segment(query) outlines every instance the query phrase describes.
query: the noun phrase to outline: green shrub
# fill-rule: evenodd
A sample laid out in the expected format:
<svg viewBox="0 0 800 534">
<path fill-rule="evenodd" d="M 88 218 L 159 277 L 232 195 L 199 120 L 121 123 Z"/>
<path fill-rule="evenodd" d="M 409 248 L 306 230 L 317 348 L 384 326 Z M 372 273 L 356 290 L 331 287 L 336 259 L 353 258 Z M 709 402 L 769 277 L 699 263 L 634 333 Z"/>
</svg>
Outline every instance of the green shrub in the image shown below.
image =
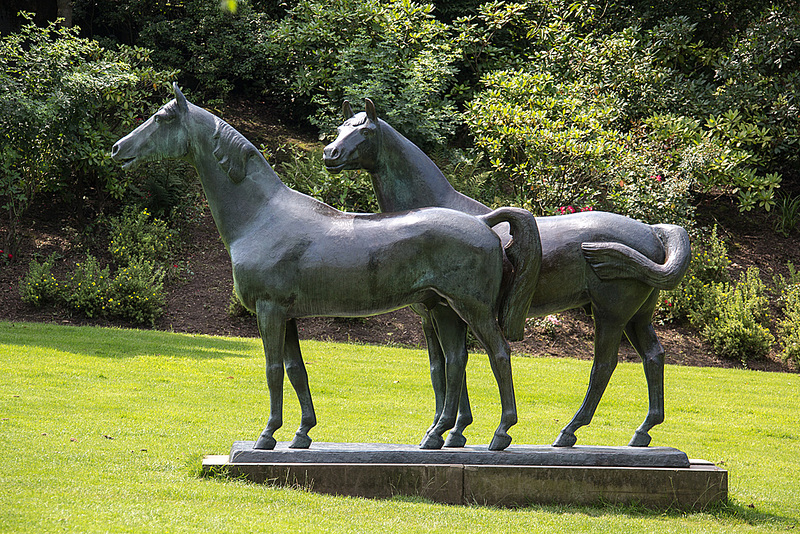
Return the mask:
<svg viewBox="0 0 800 534">
<path fill-rule="evenodd" d="M 783 347 L 782 357 L 786 360 L 793 361 L 796 365 L 800 365 L 800 284 L 789 285 L 784 291 L 782 299 L 784 304 L 784 318 L 779 324 L 779 339 Z"/>
<path fill-rule="evenodd" d="M 35 305 L 50 301 L 90 318 L 108 317 L 118 318 L 140 324 L 153 324 L 162 313 L 165 303 L 164 286 L 165 270 L 156 264 L 167 259 L 170 252 L 172 232 L 167 228 L 166 223 L 157 219 L 151 220 L 147 209 L 140 211 L 130 208 L 122 216 L 111 221 L 112 235 L 110 250 L 116 264 L 114 269 L 109 265 L 104 266 L 93 256 L 88 253 L 82 262 L 77 263 L 65 281 L 59 281 L 50 273 L 56 256 L 52 256 L 43 264 L 33 261 L 20 287 L 20 294 L 23 301 Z"/>
<path fill-rule="evenodd" d="M 119 268 L 116 272 L 108 287 L 107 313 L 111 316 L 117 317 L 137 323 L 153 325 L 158 317 L 162 314 L 165 303 L 163 288 L 164 271 L 151 262 L 141 257 L 136 257 L 123 267 Z"/>
<path fill-rule="evenodd" d="M 221 103 L 236 89 L 262 99 L 272 87 L 272 81 L 281 77 L 274 71 L 280 67 L 265 46 L 270 42 L 269 34 L 272 24 L 268 16 L 253 9 L 251 1 L 238 0 L 234 11 L 221 8 L 221 2 L 204 0 L 188 0 L 181 2 L 183 9 L 163 14 L 151 13 L 145 17 L 151 20 L 143 21 L 138 37 L 138 44 L 153 49 L 153 61 L 167 69 L 180 69 L 185 84 L 197 90 L 211 106 Z"/>
<path fill-rule="evenodd" d="M 227 311 L 227 315 L 231 317 L 243 317 L 252 316 L 255 314 L 244 307 L 244 306 L 234 291 L 232 291 L 231 296 L 229 300 Z"/>
<path fill-rule="evenodd" d="M 269 55 L 285 60 L 290 78 L 290 92 L 296 96 L 297 104 L 304 102 L 313 105 L 311 122 L 319 127 L 323 135 L 333 134 L 341 119 L 342 99 L 361 103 L 366 96 L 375 101 L 380 115 L 415 143 L 428 146 L 442 142 L 453 132 L 457 122 L 456 107 L 446 96 L 455 79 L 455 61 L 461 55 L 449 35 L 447 27 L 432 16 L 432 6 L 403 0 L 350 0 L 334 2 L 319 0 L 301 0 L 296 2 L 269 37 Z"/>
<path fill-rule="evenodd" d="M 602 176 L 617 157 L 623 136 L 611 126 L 618 117 L 618 107 L 612 98 L 592 103 L 582 98 L 583 91 L 575 85 L 559 82 L 552 74 L 517 71 L 495 71 L 483 77 L 485 88 L 467 107 L 465 118 L 474 137 L 476 146 L 484 151 L 495 173 L 495 195 L 512 197 L 515 203 L 524 205 L 538 214 L 549 213 L 556 207 L 571 204 L 595 204 L 603 195 Z"/>
<path fill-rule="evenodd" d="M 318 149 L 308 152 L 296 147 L 290 147 L 288 153 L 280 164 L 278 169 L 282 179 L 286 185 L 339 209 L 354 212 L 375 212 L 379 210 L 369 175 L 366 171 L 361 171 L 333 174 L 327 171 L 322 160 L 322 150 Z M 273 159 L 268 153 L 268 159 Z"/>
<path fill-rule="evenodd" d="M 57 258 L 57 254 L 51 254 L 43 263 L 33 260 L 30 262 L 28 270 L 19 286 L 20 297 L 23 302 L 37 306 L 47 303 L 57 302 L 61 292 L 58 281 L 52 273 L 52 268 Z"/>
<path fill-rule="evenodd" d="M 742 274 L 736 286 L 726 283 L 711 285 L 710 297 L 704 308 L 696 312 L 693 323 L 703 322 L 703 335 L 711 344 L 717 354 L 730 359 L 737 359 L 745 362 L 751 359 L 761 358 L 767 355 L 774 340 L 773 336 L 765 325 L 767 321 L 768 303 L 765 287 L 759 276 L 759 269 L 752 267 Z"/>
<path fill-rule="evenodd" d="M 106 306 L 107 296 L 109 291 L 110 275 L 109 267 L 102 267 L 94 256 L 87 254 L 83 262 L 76 264 L 75 268 L 68 281 L 64 284 L 65 290 L 60 295 L 65 305 L 70 309 L 91 318 L 106 316 L 110 315 L 109 310 Z"/>
<path fill-rule="evenodd" d="M 172 244 L 175 240 L 174 233 L 162 219 L 153 218 L 146 208 L 141 211 L 134 207 L 128 207 L 121 216 L 111 219 L 111 241 L 109 247 L 109 251 L 117 265 L 121 267 L 128 265 L 136 259 L 142 259 L 152 262 L 164 262 L 170 258 Z"/>
<path fill-rule="evenodd" d="M 109 196 L 119 199 L 126 193 L 130 176 L 107 156 L 108 149 L 121 134 L 129 131 L 140 117 L 145 116 L 165 92 L 174 73 L 154 70 L 149 58 L 150 51 L 141 48 L 121 46 L 114 50 L 105 49 L 96 42 L 78 37 L 78 29 L 59 26 L 54 22 L 40 28 L 31 22 L 22 27 L 21 31 L 0 37 L 0 189 L 0 204 L 9 222 L 5 236 L 6 246 L 16 247 L 17 222 L 39 191 L 58 193 L 80 210 L 90 199 Z"/>
</svg>

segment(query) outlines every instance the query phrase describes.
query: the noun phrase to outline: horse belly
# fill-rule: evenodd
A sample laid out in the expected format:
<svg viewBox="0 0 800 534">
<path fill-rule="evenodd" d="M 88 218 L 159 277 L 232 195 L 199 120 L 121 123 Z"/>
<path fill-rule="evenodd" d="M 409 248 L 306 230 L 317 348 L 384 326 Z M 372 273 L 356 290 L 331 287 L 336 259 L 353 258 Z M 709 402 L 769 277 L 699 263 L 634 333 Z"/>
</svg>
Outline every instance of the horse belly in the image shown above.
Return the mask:
<svg viewBox="0 0 800 534">
<path fill-rule="evenodd" d="M 364 316 L 391 311 L 408 305 L 446 297 L 492 301 L 497 297 L 489 295 L 498 292 L 502 266 L 499 246 L 489 251 L 467 247 L 463 242 L 455 241 L 435 235 L 411 237 L 364 249 L 342 248 L 341 254 L 319 256 L 307 265 L 299 276 L 298 299 L 293 306 L 297 313 L 313 315 Z"/>
</svg>

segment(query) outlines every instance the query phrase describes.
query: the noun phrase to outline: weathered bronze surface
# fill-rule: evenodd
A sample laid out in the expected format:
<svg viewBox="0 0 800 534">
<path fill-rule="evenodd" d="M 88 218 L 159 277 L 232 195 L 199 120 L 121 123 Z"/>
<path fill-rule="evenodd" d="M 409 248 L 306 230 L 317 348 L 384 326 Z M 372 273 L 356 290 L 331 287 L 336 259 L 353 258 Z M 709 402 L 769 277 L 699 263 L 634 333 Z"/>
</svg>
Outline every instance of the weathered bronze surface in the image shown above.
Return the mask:
<svg viewBox="0 0 800 534">
<path fill-rule="evenodd" d="M 282 426 L 284 366 L 302 409 L 301 423 L 290 446 L 307 449 L 311 441 L 307 433 L 317 422 L 299 344 L 295 318 L 311 316 L 361 316 L 381 313 L 419 302 L 428 311 L 448 378 L 440 385 L 446 389 L 442 412 L 421 442 L 424 448 L 440 448 L 444 441 L 441 435 L 455 424 L 467 356 L 464 336 L 468 325 L 487 350 L 501 395 L 502 417 L 489 448 L 503 450 L 512 441 L 507 431 L 517 420 L 508 345 L 496 318 L 504 305 L 504 295 L 530 292 L 538 274 L 538 255 L 522 254 L 519 249 L 540 250 L 534 217 L 524 210 L 506 208 L 475 217 L 442 208 L 416 209 L 403 213 L 370 215 L 345 213 L 286 187 L 253 144 L 219 118 L 187 101 L 175 84 L 175 99 L 114 145 L 111 156 L 129 169 L 144 161 L 166 158 L 184 158 L 196 167 L 218 230 L 232 260 L 235 290 L 244 305 L 256 314 L 266 356 L 266 372 L 270 398 L 269 421 L 255 444 L 257 450 L 275 447 L 274 432 Z M 490 226 L 503 222 L 510 224 L 515 239 L 507 254 L 526 260 L 516 267 L 508 288 L 504 287 L 504 250 Z M 522 329 L 529 301 L 526 295 L 503 321 L 507 331 Z"/>
<path fill-rule="evenodd" d="M 575 431 L 590 422 L 617 363 L 619 345 L 624 332 L 642 359 L 648 387 L 649 405 L 647 416 L 630 441 L 630 446 L 647 446 L 651 440 L 649 430 L 664 420 L 664 352 L 652 326 L 652 316 L 658 302 L 659 290 L 674 288 L 684 276 L 690 262 L 690 244 L 686 230 L 676 225 L 648 225 L 617 214 L 594 211 L 554 217 L 537 217 L 542 246 L 542 264 L 539 278 L 533 292 L 529 315 L 537 317 L 579 307 L 591 310 L 595 324 L 594 360 L 587 392 L 582 406 L 554 441 L 553 446 L 573 446 L 576 442 Z M 373 103 L 367 98 L 365 111 L 354 115 L 349 103 L 344 103 L 345 122 L 338 128 L 338 138 L 324 149 L 325 166 L 333 173 L 346 169 L 365 169 L 370 172 L 380 208 L 386 212 L 432 206 L 442 206 L 476 215 L 491 211 L 488 207 L 456 191 L 437 167 L 421 150 L 378 117 Z M 444 356 L 439 349 L 430 317 L 423 314 L 423 327 L 428 344 L 437 415 L 441 410 L 444 392 Z M 458 420 L 445 445 L 464 445 L 463 429 L 471 420 L 465 386 Z M 507 226 L 494 227 L 504 242 L 508 242 Z"/>
</svg>

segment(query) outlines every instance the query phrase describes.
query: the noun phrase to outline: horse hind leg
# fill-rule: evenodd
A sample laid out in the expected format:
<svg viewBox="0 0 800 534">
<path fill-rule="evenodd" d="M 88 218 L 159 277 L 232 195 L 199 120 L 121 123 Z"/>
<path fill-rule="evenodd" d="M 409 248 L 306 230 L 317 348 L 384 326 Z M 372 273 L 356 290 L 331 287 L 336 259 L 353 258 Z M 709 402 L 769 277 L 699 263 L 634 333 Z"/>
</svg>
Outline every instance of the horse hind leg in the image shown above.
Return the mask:
<svg viewBox="0 0 800 534">
<path fill-rule="evenodd" d="M 577 429 L 590 423 L 616 366 L 623 328 L 615 325 L 603 319 L 601 315 L 595 312 L 595 330 L 594 359 L 590 375 L 589 384 L 583 403 L 573 418 L 562 430 L 552 445 L 556 447 L 572 447 L 578 440 L 574 433 Z"/>
<path fill-rule="evenodd" d="M 456 420 L 455 427 L 449 432 L 443 447 L 452 448 L 460 448 L 466 445 L 467 440 L 464 435 L 464 431 L 473 421 L 473 417 L 467 389 L 466 376 L 464 372 L 464 377 L 459 404 L 458 416 Z"/>
<path fill-rule="evenodd" d="M 308 382 L 308 376 L 301 354 L 296 322 L 293 318 L 287 323 L 284 352 L 284 363 L 287 375 L 297 395 L 301 410 L 301 424 L 288 448 L 304 449 L 309 448 L 312 441 L 308 434 L 309 430 L 315 426 L 317 421 Z"/>
<path fill-rule="evenodd" d="M 628 446 L 647 447 L 652 439 L 648 432 L 654 427 L 664 421 L 664 350 L 658 339 L 652 324 L 652 316 L 658 297 L 659 292 L 655 290 L 647 303 L 637 315 L 626 325 L 626 335 L 642 359 L 648 390 L 648 398 L 649 406 L 647 415 L 645 419 L 635 432 Z"/>
<path fill-rule="evenodd" d="M 466 341 L 466 325 L 456 313 L 451 308 L 444 306 L 436 306 L 431 311 L 431 317 L 435 325 L 445 362 L 444 377 L 445 390 L 444 401 L 439 416 L 432 428 L 428 430 L 421 443 L 421 447 L 425 449 L 439 449 L 444 445 L 443 433 L 454 426 L 458 411 L 458 403 L 461 397 L 461 392 L 464 381 L 464 372 L 467 360 Z"/>
<path fill-rule="evenodd" d="M 489 449 L 497 451 L 506 449 L 510 444 L 512 439 L 507 430 L 517 422 L 517 413 L 510 358 L 510 348 L 496 320 L 492 315 L 478 320 L 468 321 L 474 333 L 486 350 L 489 357 L 492 370 L 498 385 L 501 402 L 501 421 L 493 436 Z"/>
<path fill-rule="evenodd" d="M 425 339 L 429 357 L 431 382 L 434 391 L 435 401 L 435 413 L 432 423 L 426 432 L 426 436 L 436 425 L 443 409 L 446 390 L 445 361 L 445 357 L 440 342 L 438 334 L 429 309 L 424 308 L 420 305 L 413 305 L 411 309 L 421 317 L 422 327 Z"/>
</svg>

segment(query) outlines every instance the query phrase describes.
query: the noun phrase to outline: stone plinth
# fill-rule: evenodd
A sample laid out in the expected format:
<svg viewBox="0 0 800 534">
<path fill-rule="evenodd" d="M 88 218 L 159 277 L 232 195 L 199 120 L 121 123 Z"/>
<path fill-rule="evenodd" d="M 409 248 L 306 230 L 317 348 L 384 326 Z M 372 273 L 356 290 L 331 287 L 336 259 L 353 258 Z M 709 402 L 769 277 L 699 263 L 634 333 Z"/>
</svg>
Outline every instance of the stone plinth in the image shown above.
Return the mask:
<svg viewBox="0 0 800 534">
<path fill-rule="evenodd" d="M 480 504 L 510 506 L 551 503 L 577 504 L 606 503 L 636 503 L 655 508 L 678 507 L 688 509 L 701 509 L 709 504 L 727 500 L 727 471 L 701 460 L 689 460 L 685 453 L 672 448 L 588 447 L 555 448 L 548 446 L 513 445 L 504 451 L 488 451 L 488 446 L 471 446 L 460 449 L 424 450 L 412 445 L 314 443 L 309 450 L 290 449 L 282 442 L 272 451 L 252 450 L 253 442 L 235 442 L 229 455 L 205 457 L 202 470 L 208 475 L 243 477 L 255 482 L 299 486 L 319 493 L 374 498 L 386 498 L 396 495 L 419 495 L 437 502 L 452 504 Z"/>
</svg>

